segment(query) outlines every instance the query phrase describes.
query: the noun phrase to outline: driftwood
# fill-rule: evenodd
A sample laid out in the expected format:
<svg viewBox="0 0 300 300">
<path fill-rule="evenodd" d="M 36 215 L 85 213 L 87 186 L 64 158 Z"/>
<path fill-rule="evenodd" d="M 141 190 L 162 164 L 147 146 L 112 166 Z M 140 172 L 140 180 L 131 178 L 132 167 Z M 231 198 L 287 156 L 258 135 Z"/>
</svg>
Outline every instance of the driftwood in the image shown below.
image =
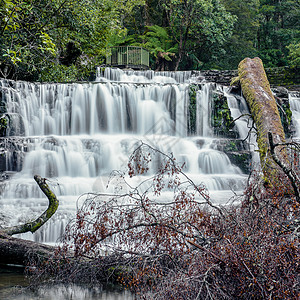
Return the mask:
<svg viewBox="0 0 300 300">
<path fill-rule="evenodd" d="M 49 205 L 46 211 L 42 214 L 35 220 L 24 224 L 18 225 L 0 230 L 0 263 L 5 264 L 20 264 L 22 265 L 27 263 L 28 257 L 29 255 L 36 259 L 43 260 L 49 258 L 54 252 L 55 248 L 45 245 L 30 241 L 28 241 L 11 237 L 13 235 L 21 233 L 30 232 L 34 233 L 37 230 L 51 218 L 58 208 L 59 202 L 54 193 L 50 189 L 45 179 L 35 174 L 34 178 L 37 183 L 43 192 L 47 197 L 49 201 Z"/>
</svg>

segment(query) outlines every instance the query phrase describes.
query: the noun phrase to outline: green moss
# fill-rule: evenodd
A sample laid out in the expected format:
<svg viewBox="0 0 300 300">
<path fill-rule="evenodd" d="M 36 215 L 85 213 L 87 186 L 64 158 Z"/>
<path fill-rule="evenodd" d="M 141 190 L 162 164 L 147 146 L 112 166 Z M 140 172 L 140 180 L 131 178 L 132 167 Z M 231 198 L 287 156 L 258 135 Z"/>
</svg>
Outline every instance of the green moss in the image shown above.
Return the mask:
<svg viewBox="0 0 300 300">
<path fill-rule="evenodd" d="M 292 132 L 291 133 L 292 115 L 292 110 L 291 112 L 289 101 L 280 101 L 279 105 L 281 106 L 278 108 L 281 120 L 284 130 L 286 136 L 289 137 L 291 136 Z"/>
<path fill-rule="evenodd" d="M 251 60 L 247 58 L 239 64 L 239 74 L 243 93 L 249 105 L 251 113 L 256 125 L 258 134 L 257 135 L 257 140 L 262 168 L 264 172 L 266 181 L 271 182 L 275 182 L 277 171 L 277 169 L 274 162 L 268 153 L 269 146 L 267 134 L 269 130 L 276 132 L 276 134 L 283 143 L 285 141 L 285 137 L 276 102 L 271 91 L 267 76 L 264 70 L 262 62 L 258 57 Z M 269 97 L 265 97 L 266 93 Z"/>
<path fill-rule="evenodd" d="M 7 116 L 2 116 L 0 119 L 0 137 L 4 137 L 6 135 L 6 131 L 8 123 L 8 121 L 6 117 Z"/>
<path fill-rule="evenodd" d="M 250 173 L 251 165 L 251 156 L 250 152 L 226 152 L 227 155 L 232 163 L 237 166 L 241 169 L 243 173 L 248 174 Z"/>
<path fill-rule="evenodd" d="M 224 149 L 225 152 L 232 151 L 238 151 L 238 149 L 235 142 L 232 141 L 226 145 Z"/>
<path fill-rule="evenodd" d="M 195 84 L 191 84 L 189 87 L 189 95 L 190 99 L 189 110 L 189 125 L 188 123 L 189 132 L 192 134 L 196 132 L 196 110 L 197 112 L 196 103 L 196 98 L 197 92 L 199 89 L 199 85 Z"/>
<path fill-rule="evenodd" d="M 300 68 L 298 67 L 281 67 L 279 68 L 272 68 L 266 69 L 266 71 L 270 84 L 278 86 L 288 86 L 299 85 L 300 83 Z"/>
<path fill-rule="evenodd" d="M 232 78 L 230 85 L 231 86 L 236 85 L 240 83 L 240 79 L 238 75 L 237 77 Z"/>
<path fill-rule="evenodd" d="M 228 137 L 230 136 L 232 132 L 232 128 L 234 127 L 233 118 L 231 117 L 231 113 L 229 107 L 228 108 L 227 98 L 222 94 L 215 92 L 213 95 L 213 110 L 212 125 L 214 129 L 214 133 L 219 136 L 223 136 Z"/>
</svg>

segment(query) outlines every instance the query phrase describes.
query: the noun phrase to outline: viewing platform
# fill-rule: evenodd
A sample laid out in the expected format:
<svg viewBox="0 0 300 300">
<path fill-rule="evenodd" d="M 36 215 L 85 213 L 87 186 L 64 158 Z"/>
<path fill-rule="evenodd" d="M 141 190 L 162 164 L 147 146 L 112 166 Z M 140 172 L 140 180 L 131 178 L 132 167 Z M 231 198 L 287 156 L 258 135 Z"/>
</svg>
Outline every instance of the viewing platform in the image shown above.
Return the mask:
<svg viewBox="0 0 300 300">
<path fill-rule="evenodd" d="M 111 53 L 106 58 L 106 65 L 123 69 L 124 68 L 130 68 L 136 70 L 149 70 L 149 51 L 141 47 L 127 46 L 121 46 L 119 47 L 114 47 L 110 48 Z"/>
</svg>

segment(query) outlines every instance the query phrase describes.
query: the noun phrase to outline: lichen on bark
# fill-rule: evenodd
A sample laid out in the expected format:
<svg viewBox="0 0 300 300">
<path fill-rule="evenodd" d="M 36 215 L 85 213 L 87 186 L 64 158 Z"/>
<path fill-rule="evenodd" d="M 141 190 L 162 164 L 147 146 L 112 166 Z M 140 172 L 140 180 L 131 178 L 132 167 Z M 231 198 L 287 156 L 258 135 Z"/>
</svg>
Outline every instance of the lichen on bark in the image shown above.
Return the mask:
<svg viewBox="0 0 300 300">
<path fill-rule="evenodd" d="M 257 129 L 257 140 L 262 168 L 265 176 L 265 180 L 273 186 L 277 184 L 280 170 L 270 154 L 270 147 L 268 139 L 268 132 L 271 132 L 274 138 L 274 142 L 280 144 L 285 143 L 285 135 L 277 105 L 269 84 L 262 62 L 260 58 L 255 58 L 253 59 L 247 58 L 239 63 L 238 72 L 243 94 L 248 104 Z M 283 148 L 278 146 L 277 153 L 283 161 L 287 161 L 287 156 Z"/>
<path fill-rule="evenodd" d="M 42 191 L 47 197 L 49 201 L 48 209 L 35 220 L 22 224 L 11 227 L 1 230 L 4 233 L 8 235 L 13 235 L 27 232 L 31 232 L 33 233 L 46 223 L 53 215 L 56 211 L 59 205 L 59 202 L 56 196 L 51 190 L 46 182 L 46 179 L 41 177 L 35 174 L 34 178 L 37 183 Z"/>
</svg>

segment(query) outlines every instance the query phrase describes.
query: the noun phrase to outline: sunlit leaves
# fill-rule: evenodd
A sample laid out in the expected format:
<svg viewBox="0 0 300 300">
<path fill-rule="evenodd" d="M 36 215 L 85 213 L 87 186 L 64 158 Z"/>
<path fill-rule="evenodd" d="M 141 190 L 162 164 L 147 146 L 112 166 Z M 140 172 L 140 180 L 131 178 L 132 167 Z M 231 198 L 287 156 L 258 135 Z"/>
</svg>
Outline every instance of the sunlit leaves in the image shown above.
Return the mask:
<svg viewBox="0 0 300 300">
<path fill-rule="evenodd" d="M 16 64 L 22 61 L 21 60 L 19 56 L 18 58 L 17 52 L 13 50 L 9 49 L 7 49 L 2 52 L 4 52 L 3 57 L 8 58 L 14 65 L 18 65 Z"/>
</svg>

